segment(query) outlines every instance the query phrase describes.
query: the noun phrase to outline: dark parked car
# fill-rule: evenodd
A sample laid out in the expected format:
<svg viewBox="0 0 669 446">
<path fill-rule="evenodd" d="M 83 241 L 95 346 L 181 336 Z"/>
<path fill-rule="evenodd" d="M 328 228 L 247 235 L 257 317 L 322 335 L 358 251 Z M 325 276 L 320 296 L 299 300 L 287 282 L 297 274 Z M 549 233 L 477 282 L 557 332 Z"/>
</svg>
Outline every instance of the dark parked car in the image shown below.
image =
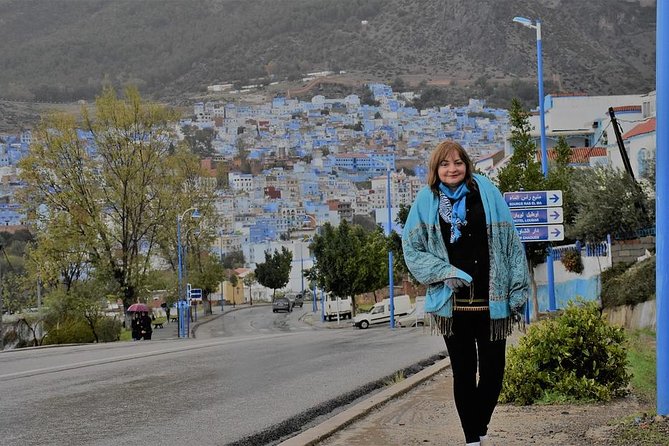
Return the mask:
<svg viewBox="0 0 669 446">
<path fill-rule="evenodd" d="M 273 312 L 275 313 L 281 311 L 291 312 L 293 307 L 292 302 L 286 297 L 278 297 L 274 299 L 272 304 Z"/>
<path fill-rule="evenodd" d="M 288 293 L 284 296 L 289 299 L 292 305 L 292 307 L 303 307 L 303 301 L 302 294 L 300 293 L 294 294 L 296 293 Z"/>
</svg>

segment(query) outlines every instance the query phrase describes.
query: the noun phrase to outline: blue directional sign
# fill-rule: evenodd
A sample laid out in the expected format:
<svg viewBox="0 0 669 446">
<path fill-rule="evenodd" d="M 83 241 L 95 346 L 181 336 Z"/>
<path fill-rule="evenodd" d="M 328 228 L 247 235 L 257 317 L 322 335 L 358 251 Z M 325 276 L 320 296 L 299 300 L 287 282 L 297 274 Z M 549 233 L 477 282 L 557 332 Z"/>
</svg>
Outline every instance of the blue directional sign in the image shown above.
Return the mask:
<svg viewBox="0 0 669 446">
<path fill-rule="evenodd" d="M 558 207 L 563 205 L 561 190 L 550 190 L 546 191 L 531 191 L 509 192 L 504 193 L 505 200 L 510 208 L 543 207 Z"/>
<path fill-rule="evenodd" d="M 202 300 L 202 289 L 196 288 L 191 288 L 189 294 L 189 299 L 191 300 L 195 300 L 199 301 Z"/>
<path fill-rule="evenodd" d="M 518 233 L 522 242 L 543 241 L 560 241 L 564 239 L 564 229 L 563 225 L 535 225 L 531 226 L 517 227 Z"/>
<path fill-rule="evenodd" d="M 516 225 L 539 224 L 556 224 L 563 223 L 563 210 L 560 206 L 553 208 L 530 208 L 520 209 L 510 208 L 513 220 Z"/>
</svg>

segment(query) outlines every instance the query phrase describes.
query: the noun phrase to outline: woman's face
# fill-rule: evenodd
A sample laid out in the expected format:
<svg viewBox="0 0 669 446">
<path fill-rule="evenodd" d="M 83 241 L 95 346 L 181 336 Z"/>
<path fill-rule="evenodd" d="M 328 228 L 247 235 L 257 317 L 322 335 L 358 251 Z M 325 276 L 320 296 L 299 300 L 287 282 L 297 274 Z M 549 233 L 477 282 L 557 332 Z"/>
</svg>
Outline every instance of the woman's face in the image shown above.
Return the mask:
<svg viewBox="0 0 669 446">
<path fill-rule="evenodd" d="M 460 157 L 457 151 L 453 150 L 447 155 L 445 159 L 441 161 L 438 170 L 438 176 L 441 182 L 450 188 L 455 188 L 461 184 L 464 181 L 466 173 L 466 164 Z"/>
</svg>

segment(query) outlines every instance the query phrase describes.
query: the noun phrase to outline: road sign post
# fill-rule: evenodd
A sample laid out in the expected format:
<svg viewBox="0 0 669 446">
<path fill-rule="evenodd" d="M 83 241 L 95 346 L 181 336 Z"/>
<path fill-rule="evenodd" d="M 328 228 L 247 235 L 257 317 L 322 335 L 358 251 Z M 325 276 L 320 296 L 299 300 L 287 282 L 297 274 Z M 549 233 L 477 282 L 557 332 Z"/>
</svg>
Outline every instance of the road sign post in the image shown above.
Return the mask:
<svg viewBox="0 0 669 446">
<path fill-rule="evenodd" d="M 531 226 L 518 226 L 517 229 L 522 242 L 537 242 L 560 241 L 564 239 L 564 230 L 563 225 L 535 225 Z"/>
<path fill-rule="evenodd" d="M 194 320 L 197 321 L 197 304 L 202 301 L 202 289 L 196 288 L 192 288 L 188 283 L 188 292 L 187 297 L 188 295 L 188 301 L 189 305 L 194 305 Z"/>
<path fill-rule="evenodd" d="M 511 211 L 513 220 L 522 242 L 550 242 L 564 240 L 564 229 L 563 225 L 564 215 L 562 206 L 563 202 L 562 190 L 546 190 L 544 191 L 521 191 L 504 193 L 504 198 Z M 556 304 L 554 288 L 554 279 L 552 263 L 547 261 L 548 308 L 550 312 L 556 310 Z M 550 252 L 548 260 L 552 260 Z"/>
<path fill-rule="evenodd" d="M 513 220 L 516 225 L 531 225 L 535 224 L 548 225 L 563 223 L 563 210 L 560 206 L 555 208 L 521 208 L 517 209 L 513 208 L 511 210 Z"/>
<path fill-rule="evenodd" d="M 528 191 L 510 192 L 504 193 L 504 198 L 510 208 L 541 207 L 561 207 L 563 203 L 562 200 L 562 190 L 551 190 L 549 191 Z"/>
</svg>

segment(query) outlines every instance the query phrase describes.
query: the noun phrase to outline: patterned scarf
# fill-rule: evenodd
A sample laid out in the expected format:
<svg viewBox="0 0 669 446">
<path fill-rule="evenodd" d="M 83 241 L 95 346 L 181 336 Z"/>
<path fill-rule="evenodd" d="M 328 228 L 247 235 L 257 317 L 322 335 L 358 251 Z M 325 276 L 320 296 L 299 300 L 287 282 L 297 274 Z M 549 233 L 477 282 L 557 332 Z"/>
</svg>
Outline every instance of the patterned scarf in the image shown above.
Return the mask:
<svg viewBox="0 0 669 446">
<path fill-rule="evenodd" d="M 438 186 L 440 190 L 439 211 L 440 216 L 447 222 L 451 222 L 451 227 L 450 244 L 454 243 L 461 237 L 461 227 L 467 225 L 466 216 L 466 195 L 469 191 L 464 181 L 454 192 L 442 183 Z"/>
</svg>

